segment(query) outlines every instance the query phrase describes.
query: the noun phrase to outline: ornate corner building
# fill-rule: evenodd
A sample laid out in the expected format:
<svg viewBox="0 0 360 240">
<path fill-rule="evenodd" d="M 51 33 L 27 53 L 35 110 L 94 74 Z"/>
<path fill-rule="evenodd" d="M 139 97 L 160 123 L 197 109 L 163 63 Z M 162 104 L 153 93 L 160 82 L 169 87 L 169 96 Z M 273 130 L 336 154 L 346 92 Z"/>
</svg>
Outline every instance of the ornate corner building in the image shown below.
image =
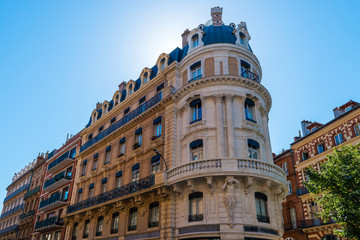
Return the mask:
<svg viewBox="0 0 360 240">
<path fill-rule="evenodd" d="M 81 131 L 81 146 L 76 155 L 76 169 L 71 201 L 63 222 L 66 226 L 65 239 L 247 239 L 281 239 L 283 226 L 281 203 L 287 192 L 285 172 L 274 165 L 268 129 L 268 113 L 271 107 L 271 95 L 261 83 L 262 74 L 261 65 L 249 46 L 250 36 L 245 23 L 225 25 L 222 21 L 222 8 L 211 9 L 212 20 L 182 34 L 183 47 L 174 49 L 170 54 L 162 53 L 152 68 L 143 68 L 138 79 L 121 83 L 111 100 L 96 104 L 86 128 Z"/>
</svg>

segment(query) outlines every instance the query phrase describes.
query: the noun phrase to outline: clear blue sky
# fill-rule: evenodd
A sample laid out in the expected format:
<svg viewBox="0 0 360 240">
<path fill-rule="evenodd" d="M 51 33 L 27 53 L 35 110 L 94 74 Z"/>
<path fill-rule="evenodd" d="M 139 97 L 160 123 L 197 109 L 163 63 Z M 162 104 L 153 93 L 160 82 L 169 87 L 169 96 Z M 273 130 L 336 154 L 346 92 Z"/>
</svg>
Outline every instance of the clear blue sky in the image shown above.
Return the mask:
<svg viewBox="0 0 360 240">
<path fill-rule="evenodd" d="M 273 100 L 269 123 L 273 152 L 279 153 L 283 147 L 287 149 L 300 128 L 300 122 L 304 119 L 325 123 L 333 118 L 332 109 L 352 99 L 360 102 L 358 73 L 360 49 L 360 13 L 360 1 L 238 1 L 179 1 L 175 3 L 168 1 L 111 1 L 80 0 L 76 1 L 24 1 L 2 0 L 0 4 L 0 61 L 1 139 L 0 200 L 5 197 L 5 190 L 14 174 L 31 161 L 41 152 L 61 147 L 68 133 L 75 134 L 85 126 L 96 103 L 111 99 L 120 82 L 138 78 L 142 68 L 153 66 L 159 55 L 164 52 L 168 53 L 176 47 L 181 47 L 181 34 L 187 28 L 192 29 L 210 19 L 210 7 L 223 6 L 223 19 L 226 24 L 246 21 L 252 39 L 250 43 L 263 68 L 263 83 L 271 93 Z"/>
</svg>

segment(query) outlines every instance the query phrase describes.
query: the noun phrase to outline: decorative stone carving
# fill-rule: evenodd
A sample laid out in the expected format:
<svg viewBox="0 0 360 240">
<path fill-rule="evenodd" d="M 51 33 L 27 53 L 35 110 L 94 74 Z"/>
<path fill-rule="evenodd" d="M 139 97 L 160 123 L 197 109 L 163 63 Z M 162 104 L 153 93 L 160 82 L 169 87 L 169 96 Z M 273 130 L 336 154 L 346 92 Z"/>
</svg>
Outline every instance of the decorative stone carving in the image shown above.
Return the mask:
<svg viewBox="0 0 360 240">
<path fill-rule="evenodd" d="M 228 225 L 229 223 L 230 227 L 233 227 L 234 223 L 234 214 L 236 206 L 235 186 L 235 184 L 239 184 L 239 181 L 237 180 L 232 176 L 228 176 L 225 178 L 225 182 L 222 188 L 226 193 L 226 196 L 225 196 L 223 201 L 227 211 L 228 221 Z"/>
<path fill-rule="evenodd" d="M 93 211 L 91 210 L 86 211 L 86 215 L 85 213 L 86 218 L 93 218 L 94 216 Z"/>
<path fill-rule="evenodd" d="M 214 193 L 214 188 L 213 177 L 206 177 L 207 182 L 209 189 L 209 193 L 212 194 Z"/>
<path fill-rule="evenodd" d="M 123 201 L 119 201 L 117 202 L 116 202 L 114 206 L 115 210 L 119 210 L 123 211 L 125 207 L 124 202 Z"/>
<path fill-rule="evenodd" d="M 138 205 L 142 205 L 143 203 L 143 197 L 140 195 L 135 195 L 134 198 L 134 202 Z"/>
<path fill-rule="evenodd" d="M 177 195 L 178 198 L 183 199 L 183 195 L 180 187 L 179 184 L 174 184 L 173 186 L 173 190 Z"/>
<path fill-rule="evenodd" d="M 253 177 L 247 177 L 245 181 L 245 188 L 244 190 L 246 195 L 248 195 L 250 190 L 250 188 L 253 183 Z"/>
<path fill-rule="evenodd" d="M 99 212 L 101 215 L 107 215 L 109 208 L 106 206 L 101 206 Z"/>
<path fill-rule="evenodd" d="M 169 194 L 168 190 L 164 187 L 160 187 L 162 188 L 158 188 L 158 195 L 162 198 L 164 198 L 168 196 Z"/>
<path fill-rule="evenodd" d="M 146 207 L 141 207 L 139 210 L 139 212 L 140 216 L 144 217 L 146 213 Z"/>
</svg>

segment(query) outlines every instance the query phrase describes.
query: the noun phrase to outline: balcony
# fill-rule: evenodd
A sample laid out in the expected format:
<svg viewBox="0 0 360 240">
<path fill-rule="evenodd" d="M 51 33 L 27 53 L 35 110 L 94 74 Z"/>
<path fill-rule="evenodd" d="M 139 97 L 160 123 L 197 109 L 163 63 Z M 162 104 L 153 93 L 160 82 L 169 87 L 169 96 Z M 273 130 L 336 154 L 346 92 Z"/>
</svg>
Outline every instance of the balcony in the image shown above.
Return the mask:
<svg viewBox="0 0 360 240">
<path fill-rule="evenodd" d="M 151 175 L 147 177 L 120 187 L 107 192 L 103 193 L 91 198 L 89 198 L 83 201 L 75 203 L 75 204 L 68 206 L 67 211 L 68 214 L 87 208 L 115 199 L 121 197 L 149 188 L 155 184 L 155 175 Z"/>
<path fill-rule="evenodd" d="M 309 190 L 305 187 L 300 187 L 302 188 L 298 188 L 296 191 L 297 196 L 305 195 L 305 194 L 309 193 Z"/>
<path fill-rule="evenodd" d="M 12 209 L 2 214 L 1 213 L 0 219 L 1 219 L 12 214 L 21 210 L 24 208 L 24 204 L 20 204 L 22 205 L 19 205 Z"/>
<path fill-rule="evenodd" d="M 157 94 L 152 98 L 147 101 L 131 112 L 118 121 L 113 124 L 108 128 L 103 131 L 80 147 L 80 152 L 82 152 L 101 140 L 103 139 L 118 129 L 133 119 L 152 107 L 158 103 L 162 100 L 162 92 L 160 92 Z"/>
<path fill-rule="evenodd" d="M 292 223 L 284 224 L 284 229 L 285 231 L 289 231 L 297 229 L 304 229 L 321 226 L 324 225 L 335 223 L 336 222 L 330 219 L 326 224 L 323 220 L 319 219 L 313 220 L 315 219 L 309 219 L 307 220 L 301 221 L 297 221 L 295 225 L 295 222 L 294 224 Z"/>
<path fill-rule="evenodd" d="M 60 228 L 63 226 L 63 219 L 58 217 L 59 216 L 55 216 L 41 221 L 36 222 L 34 230 L 34 232 L 42 232 L 49 231 Z"/>
<path fill-rule="evenodd" d="M 209 160 L 199 160 L 190 162 L 173 168 L 168 171 L 168 180 L 171 184 L 193 178 L 196 178 L 206 176 L 214 176 L 218 175 L 221 176 L 225 175 L 244 176 L 253 176 L 267 179 L 272 178 L 284 182 L 286 181 L 286 175 L 284 171 L 279 167 L 275 165 L 263 162 L 259 160 L 251 159 L 211 159 Z"/>
<path fill-rule="evenodd" d="M 199 79 L 202 78 L 202 74 L 199 75 L 193 78 L 188 81 L 189 83 Z"/>
<path fill-rule="evenodd" d="M 258 215 L 257 214 L 257 219 L 259 222 L 270 223 L 270 218 L 268 216 Z"/>
<path fill-rule="evenodd" d="M 14 197 L 21 193 L 23 191 L 27 189 L 28 189 L 29 185 L 30 184 L 27 184 L 23 186 L 8 196 L 4 199 L 4 203 Z"/>
<path fill-rule="evenodd" d="M 0 230 L 0 235 L 6 234 L 13 231 L 17 231 L 18 229 L 18 225 L 15 225 L 8 227 L 4 229 Z"/>
<path fill-rule="evenodd" d="M 21 214 L 19 218 L 21 219 L 19 220 L 22 220 L 28 217 L 35 215 L 35 210 L 32 210 L 26 213 Z"/>
<path fill-rule="evenodd" d="M 260 83 L 260 80 L 258 75 L 246 69 L 242 69 L 241 72 L 242 70 L 241 75 L 241 77 L 244 77 L 254 81 L 258 83 Z"/>
<path fill-rule="evenodd" d="M 64 168 L 75 161 L 74 156 L 75 158 L 74 153 L 76 152 L 68 151 L 59 157 L 55 160 L 53 162 L 49 163 L 47 171 L 49 173 L 54 173 Z"/>
<path fill-rule="evenodd" d="M 25 200 L 37 193 L 40 192 L 40 186 L 37 187 L 27 192 L 24 196 L 24 200 Z"/>
<path fill-rule="evenodd" d="M 42 211 L 47 211 L 63 206 L 67 204 L 67 201 L 62 199 L 61 200 L 61 196 L 58 192 L 57 194 L 55 194 L 49 198 L 44 200 L 40 202 L 39 206 L 39 210 Z"/>
<path fill-rule="evenodd" d="M 56 175 L 52 178 L 44 182 L 44 191 L 48 191 L 46 192 L 52 191 L 62 186 L 71 182 L 71 172 L 66 174 L 66 172 L 64 171 Z"/>
</svg>

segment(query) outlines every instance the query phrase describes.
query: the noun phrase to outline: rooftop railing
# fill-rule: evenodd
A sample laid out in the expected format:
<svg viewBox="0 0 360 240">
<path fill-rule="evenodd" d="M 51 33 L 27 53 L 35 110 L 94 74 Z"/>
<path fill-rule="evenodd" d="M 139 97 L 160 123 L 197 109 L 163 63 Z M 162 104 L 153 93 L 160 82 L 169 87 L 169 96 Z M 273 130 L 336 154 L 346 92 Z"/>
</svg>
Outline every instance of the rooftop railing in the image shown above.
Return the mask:
<svg viewBox="0 0 360 240">
<path fill-rule="evenodd" d="M 104 138 L 130 121 L 144 112 L 152 107 L 156 104 L 160 102 L 162 98 L 162 92 L 159 92 L 152 98 L 147 101 L 131 112 L 118 121 L 113 124 L 108 128 L 103 131 L 80 147 L 80 152 L 84 151 L 85 150 Z"/>
<path fill-rule="evenodd" d="M 75 203 L 75 204 L 68 206 L 67 211 L 68 214 L 83 209 L 100 204 L 101 203 L 109 201 L 138 191 L 149 188 L 154 185 L 155 181 L 155 175 L 151 175 L 147 177 L 120 187 L 107 192 L 103 193 L 91 198 L 89 198 L 83 201 Z"/>
<path fill-rule="evenodd" d="M 5 202 L 16 196 L 22 192 L 22 191 L 26 190 L 29 186 L 29 184 L 26 184 L 20 188 L 5 198 L 4 201 Z"/>
<path fill-rule="evenodd" d="M 14 213 L 23 209 L 24 205 L 25 204 L 20 204 L 22 205 L 19 205 L 12 209 L 2 214 L 1 213 L 0 219 L 1 219 Z"/>
<path fill-rule="evenodd" d="M 37 187 L 27 192 L 24 196 L 24 200 L 25 200 L 30 197 L 34 195 L 35 194 L 40 191 L 40 186 Z"/>
</svg>

